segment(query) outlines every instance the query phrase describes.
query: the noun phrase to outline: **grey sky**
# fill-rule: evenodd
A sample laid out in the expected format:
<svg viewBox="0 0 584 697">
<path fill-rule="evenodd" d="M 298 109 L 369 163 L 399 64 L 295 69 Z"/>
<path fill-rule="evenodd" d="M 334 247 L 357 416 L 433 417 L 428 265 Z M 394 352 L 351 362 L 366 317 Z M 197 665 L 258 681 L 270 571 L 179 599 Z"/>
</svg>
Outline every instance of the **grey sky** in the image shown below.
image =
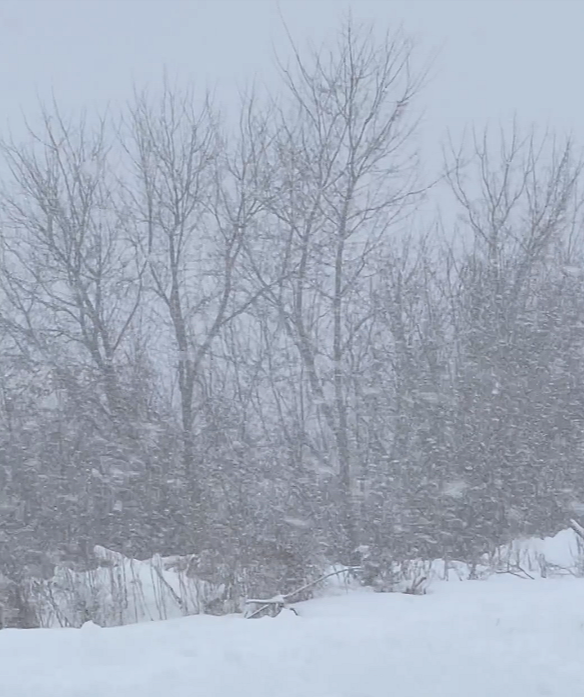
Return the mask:
<svg viewBox="0 0 584 697">
<path fill-rule="evenodd" d="M 53 89 L 62 107 L 100 106 L 125 100 L 131 93 L 132 84 L 157 83 L 165 66 L 171 74 L 215 84 L 223 98 L 253 76 L 269 81 L 273 47 L 286 45 L 276 0 L 0 0 L 0 69 L 3 112 L 0 127 L 8 120 L 17 132 L 20 110 L 33 114 L 39 97 L 46 98 Z M 447 127 L 456 133 L 467 123 L 487 118 L 510 119 L 515 112 L 522 123 L 540 122 L 563 130 L 573 128 L 584 144 L 584 99 L 580 85 L 584 51 L 581 34 L 584 23 L 584 0 L 295 0 L 280 0 L 279 5 L 293 34 L 300 42 L 309 37 L 316 43 L 333 33 L 349 5 L 356 19 L 372 19 L 382 25 L 402 22 L 407 32 L 417 37 L 422 50 L 441 48 L 432 83 L 424 94 L 426 117 L 423 134 L 425 143 L 432 149 Z"/>
</svg>

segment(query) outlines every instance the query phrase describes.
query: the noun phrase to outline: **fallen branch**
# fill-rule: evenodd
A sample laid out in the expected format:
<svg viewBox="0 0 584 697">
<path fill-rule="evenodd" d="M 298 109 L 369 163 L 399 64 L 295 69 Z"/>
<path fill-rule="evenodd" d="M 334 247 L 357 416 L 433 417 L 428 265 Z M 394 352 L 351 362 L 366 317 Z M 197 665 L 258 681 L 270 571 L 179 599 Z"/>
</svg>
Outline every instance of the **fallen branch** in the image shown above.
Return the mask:
<svg viewBox="0 0 584 697">
<path fill-rule="evenodd" d="M 246 605 L 260 605 L 250 614 L 245 617 L 249 619 L 257 616 L 267 609 L 272 608 L 277 608 L 280 610 L 287 607 L 287 603 L 294 597 L 306 590 L 317 585 L 327 579 L 347 572 L 358 571 L 362 567 L 356 566 L 354 567 L 347 567 L 324 575 L 315 580 L 305 584 L 297 589 L 284 595 L 280 594 L 268 599 L 247 599 L 245 602 Z"/>
<path fill-rule="evenodd" d="M 583 527 L 576 521 L 572 519 L 568 522 L 572 530 L 583 540 L 584 540 L 584 527 Z"/>
<path fill-rule="evenodd" d="M 420 595 L 425 594 L 425 590 L 422 585 L 427 581 L 427 576 L 423 576 L 413 581 L 410 585 L 405 588 L 404 593 L 410 595 Z"/>
<path fill-rule="evenodd" d="M 567 567 L 566 567 L 546 561 L 546 567 L 551 570 L 557 572 L 561 572 L 567 575 L 571 575 L 572 576 L 577 577 L 576 573 Z"/>
<path fill-rule="evenodd" d="M 535 580 L 533 576 L 526 571 L 519 565 L 509 566 L 506 570 L 496 571 L 495 573 L 499 575 L 505 574 L 509 574 L 515 576 L 524 580 L 530 579 L 531 580 Z"/>
</svg>

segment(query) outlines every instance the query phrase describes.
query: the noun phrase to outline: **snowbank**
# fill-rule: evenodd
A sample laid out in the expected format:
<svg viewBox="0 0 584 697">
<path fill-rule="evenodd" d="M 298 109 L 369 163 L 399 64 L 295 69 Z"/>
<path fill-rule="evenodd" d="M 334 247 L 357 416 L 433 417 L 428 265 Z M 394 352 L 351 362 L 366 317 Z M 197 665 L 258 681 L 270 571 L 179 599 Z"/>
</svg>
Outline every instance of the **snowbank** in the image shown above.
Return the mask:
<svg viewBox="0 0 584 697">
<path fill-rule="evenodd" d="M 214 601 L 222 599 L 225 590 L 223 586 L 214 586 L 191 575 L 188 570 L 188 558 L 154 556 L 151 560 L 138 561 L 101 547 L 95 547 L 95 555 L 101 566 L 95 570 L 79 572 L 63 567 L 58 567 L 53 578 L 35 585 L 31 591 L 33 603 L 42 627 L 79 627 L 89 620 L 102 627 L 125 625 L 148 621 L 172 619 L 206 612 Z"/>
<path fill-rule="evenodd" d="M 59 567 L 53 579 L 36 585 L 31 593 L 42 627 L 79 627 L 89 620 L 103 627 L 124 625 L 155 620 L 171 619 L 208 612 L 213 607 L 233 611 L 243 608 L 243 599 L 227 599 L 225 586 L 215 586 L 190 574 L 190 557 L 155 557 L 146 561 L 133 560 L 98 546 L 95 553 L 102 566 L 94 571 L 78 572 Z M 438 581 L 451 581 L 488 578 L 495 574 L 511 574 L 524 578 L 549 578 L 562 575 L 584 576 L 584 548 L 581 540 L 572 529 L 567 529 L 550 538 L 519 540 L 496 550 L 492 555 L 483 557 L 479 564 L 472 566 L 463 562 L 448 560 L 418 560 L 396 563 L 387 571 L 385 587 L 397 592 L 422 593 Z M 318 595 L 342 594 L 355 585 L 348 574 L 340 573 L 315 590 Z"/>
<path fill-rule="evenodd" d="M 1 694 L 7 697 L 158 697 L 162 694 L 252 697 L 379 697 L 392 694 L 407 697 L 491 697 L 495 695 L 569 697 L 584 694 L 584 581 L 573 578 L 528 581 L 506 574 L 479 583 L 435 583 L 429 596 L 413 596 L 359 591 L 298 604 L 299 617 L 286 611 L 275 619 L 245 620 L 237 616 L 218 617 L 202 616 L 109 629 L 88 625 L 81 629 L 33 630 L 5 630 L 0 632 Z"/>
<path fill-rule="evenodd" d="M 499 563 L 508 563 L 545 577 L 552 575 L 564 573 L 576 575 L 584 575 L 584 541 L 571 529 L 565 529 L 552 537 L 518 540 L 507 546 L 500 549 L 498 553 Z"/>
</svg>

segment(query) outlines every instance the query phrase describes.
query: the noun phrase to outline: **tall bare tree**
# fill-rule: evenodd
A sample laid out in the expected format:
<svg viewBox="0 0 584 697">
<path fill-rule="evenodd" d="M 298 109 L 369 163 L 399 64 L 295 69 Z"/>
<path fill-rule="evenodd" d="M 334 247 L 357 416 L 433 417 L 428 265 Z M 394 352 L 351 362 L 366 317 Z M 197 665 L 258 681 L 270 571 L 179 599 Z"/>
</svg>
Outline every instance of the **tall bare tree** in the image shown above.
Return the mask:
<svg viewBox="0 0 584 697">
<path fill-rule="evenodd" d="M 373 318 L 367 300 L 372 279 L 392 244 L 391 237 L 421 195 L 417 175 L 414 137 L 416 119 L 411 108 L 424 80 L 412 65 L 412 44 L 398 32 L 378 40 L 373 29 L 358 28 L 350 21 L 341 31 L 337 45 L 327 51 L 311 54 L 306 58 L 294 47 L 293 65 L 281 68 L 287 99 L 282 103 L 272 157 L 273 182 L 269 204 L 272 220 L 270 241 L 278 266 L 256 263 L 256 275 L 302 361 L 312 403 L 317 406 L 330 442 L 320 457 L 337 471 L 337 501 L 345 556 L 359 544 L 353 500 L 355 467 L 349 411 L 350 355 L 356 337 Z M 276 291 L 268 286 L 275 272 L 281 280 Z"/>
<path fill-rule="evenodd" d="M 30 132 L 29 144 L 2 143 L 2 152 L 11 176 L 3 187 L 0 202 L 3 220 L 2 250 L 3 254 L 2 290 L 13 311 L 4 317 L 4 324 L 17 341 L 25 339 L 56 372 L 65 368 L 67 360 L 87 359 L 102 381 L 106 401 L 101 405 L 115 425 L 123 429 L 124 402 L 116 364 L 140 305 L 143 269 L 130 242 L 130 235 L 110 164 L 107 125 L 103 120 L 91 128 L 82 120 L 77 124 L 68 123 L 56 108 L 42 111 L 41 128 Z"/>
<path fill-rule="evenodd" d="M 160 99 L 151 102 L 147 94 L 138 95 L 130 110 L 129 129 L 126 151 L 130 154 L 134 179 L 127 188 L 137 226 L 136 243 L 147 261 L 151 291 L 161 304 L 154 307 L 154 314 L 165 318 L 171 328 L 171 341 L 165 345 L 177 356 L 177 376 L 182 430 L 183 474 L 193 495 L 195 509 L 200 503 L 204 472 L 197 470 L 195 452 L 195 423 L 197 411 L 204 399 L 203 393 L 197 406 L 196 390 L 204 363 L 221 332 L 235 317 L 244 313 L 254 299 L 254 292 L 242 283 L 238 265 L 246 236 L 261 207 L 258 189 L 258 172 L 261 168 L 263 129 L 261 119 L 256 119 L 252 100 L 243 111 L 237 142 L 230 152 L 217 114 L 207 98 L 199 109 L 191 89 L 182 91 L 165 84 Z"/>
<path fill-rule="evenodd" d="M 569 354 L 579 341 L 575 333 L 563 349 L 555 342 L 565 332 L 549 331 L 557 323 L 561 326 L 563 311 L 552 299 L 564 283 L 559 260 L 582 222 L 582 200 L 578 189 L 583 166 L 571 140 L 560 141 L 549 135 L 538 138 L 533 130 L 523 136 L 516 125 L 510 133 L 486 132 L 473 138 L 470 153 L 463 148 L 450 151 L 449 180 L 462 214 L 460 234 L 467 235 L 467 252 L 459 255 L 458 288 L 455 295 L 457 387 L 460 478 L 468 483 L 468 498 L 474 502 L 467 532 L 473 537 L 470 546 L 477 549 L 477 539 L 493 544 L 510 529 L 527 533 L 541 505 L 557 512 L 557 489 L 545 485 L 555 478 L 553 462 L 563 449 L 554 438 L 543 437 L 558 406 L 551 346 L 556 345 L 557 356 Z"/>
</svg>

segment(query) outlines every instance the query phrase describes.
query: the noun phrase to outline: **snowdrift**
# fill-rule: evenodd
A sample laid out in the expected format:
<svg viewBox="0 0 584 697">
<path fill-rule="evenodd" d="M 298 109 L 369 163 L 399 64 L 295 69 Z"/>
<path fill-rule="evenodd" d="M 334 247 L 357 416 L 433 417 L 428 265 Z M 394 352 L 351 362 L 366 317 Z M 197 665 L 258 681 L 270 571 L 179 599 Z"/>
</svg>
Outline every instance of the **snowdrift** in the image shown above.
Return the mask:
<svg viewBox="0 0 584 697">
<path fill-rule="evenodd" d="M 428 595 L 379 594 L 362 590 L 297 604 L 298 617 L 287 610 L 274 619 L 246 620 L 238 616 L 202 616 L 103 629 L 88 623 L 82 629 L 6 630 L 0 632 L 1 695 L 8 697 L 155 697 L 162 695 L 200 695 L 206 697 L 382 697 L 389 694 L 404 697 L 538 697 L 577 697 L 584 694 L 584 581 L 571 577 L 530 581 L 504 573 L 484 582 L 436 582 Z"/>
<path fill-rule="evenodd" d="M 147 561 L 139 561 L 97 546 L 94 551 L 100 566 L 93 571 L 77 572 L 65 567 L 58 567 L 53 579 L 35 584 L 30 591 L 31 599 L 42 627 L 79 627 L 89 620 L 100 627 L 117 626 L 155 620 L 164 620 L 205 613 L 214 601 L 223 599 L 226 590 L 221 585 L 215 586 L 188 573 L 188 558 L 155 556 Z"/>
<path fill-rule="evenodd" d="M 224 586 L 211 584 L 189 574 L 189 557 L 155 557 L 146 561 L 133 560 L 98 546 L 95 553 L 102 566 L 89 572 L 76 572 L 60 567 L 52 580 L 37 583 L 30 591 L 42 627 L 79 627 L 88 621 L 106 627 L 156 620 L 172 619 L 209 612 L 242 611 L 244 598 L 230 599 Z M 447 580 L 451 581 L 488 578 L 497 574 L 510 574 L 529 579 L 565 575 L 584 576 L 584 549 L 581 540 L 572 529 L 567 529 L 550 538 L 520 540 L 500 548 L 474 566 L 462 562 L 439 560 L 418 560 L 396 563 L 390 571 L 391 590 L 400 592 L 424 592 L 438 581 Z M 339 591 L 344 592 L 351 584 L 350 577 L 342 573 L 316 588 L 317 595 L 326 595 Z"/>
</svg>

